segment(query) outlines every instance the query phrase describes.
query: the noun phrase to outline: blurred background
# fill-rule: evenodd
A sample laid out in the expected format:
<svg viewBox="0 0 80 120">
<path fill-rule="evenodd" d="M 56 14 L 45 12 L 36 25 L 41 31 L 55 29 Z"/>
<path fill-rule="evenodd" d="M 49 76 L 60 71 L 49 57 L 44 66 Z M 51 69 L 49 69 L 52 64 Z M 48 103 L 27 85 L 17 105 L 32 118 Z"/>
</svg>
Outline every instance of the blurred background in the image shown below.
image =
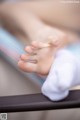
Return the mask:
<svg viewBox="0 0 80 120">
<path fill-rule="evenodd" d="M 0 0 L 0 96 L 15 95 L 25 94 L 40 93 L 40 88 L 43 82 L 43 79 L 38 76 L 34 74 L 30 74 L 20 71 L 17 65 L 18 60 L 21 54 L 24 53 L 24 47 L 31 42 L 31 41 L 28 36 L 24 26 L 26 26 L 26 23 L 24 23 L 24 18 L 23 20 L 20 25 L 19 21 L 18 16 L 22 17 L 24 16 L 21 16 L 24 11 L 29 11 L 31 12 L 40 18 L 44 23 L 54 27 L 59 27 L 57 28 L 62 29 L 69 33 L 72 37 L 74 39 L 80 39 L 80 2 L 73 2 L 73 0 L 72 1 L 71 3 L 69 2 L 66 3 L 66 0 L 63 1 L 61 0 L 16 0 Z M 73 119 L 74 120 L 80 120 L 80 109 L 73 109 L 69 110 L 65 110 L 45 111 L 35 112 L 13 113 L 9 113 L 8 116 L 8 120 L 55 120 L 69 120 Z M 78 89 L 80 88 L 80 87 L 75 88 Z M 20 12 L 20 11 L 22 11 L 21 15 Z"/>
</svg>

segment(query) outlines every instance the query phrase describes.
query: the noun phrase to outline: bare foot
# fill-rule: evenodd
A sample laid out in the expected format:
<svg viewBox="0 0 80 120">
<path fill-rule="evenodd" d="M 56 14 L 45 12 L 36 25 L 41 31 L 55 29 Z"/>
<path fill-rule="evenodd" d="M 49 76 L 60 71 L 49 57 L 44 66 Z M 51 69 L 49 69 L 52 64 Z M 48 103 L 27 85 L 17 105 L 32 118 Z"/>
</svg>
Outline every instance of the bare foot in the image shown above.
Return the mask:
<svg viewBox="0 0 80 120">
<path fill-rule="evenodd" d="M 31 45 L 26 47 L 25 49 L 27 53 L 28 54 L 25 54 L 21 55 L 20 61 L 18 63 L 19 66 L 23 71 L 28 72 L 35 72 L 42 75 L 47 75 L 50 69 L 52 63 L 54 59 L 56 48 L 57 47 L 50 46 L 46 47 L 46 44 L 45 44 L 41 42 L 35 42 L 35 41 L 31 43 Z"/>
<path fill-rule="evenodd" d="M 46 27 L 48 28 L 45 28 L 45 31 L 43 30 L 42 29 L 41 34 L 39 33 L 38 37 L 40 37 L 40 41 L 42 42 L 37 41 L 33 41 L 29 47 L 28 45 L 25 49 L 27 53 L 28 54 L 21 55 L 20 61 L 18 63 L 19 66 L 23 71 L 28 72 L 33 72 L 43 75 L 47 75 L 50 69 L 52 63 L 55 57 L 55 54 L 58 49 L 66 45 L 68 41 L 67 38 L 66 34 L 63 32 L 57 29 L 54 29 L 50 27 Z M 46 42 L 50 44 L 52 46 L 44 47 L 46 46 Z"/>
</svg>

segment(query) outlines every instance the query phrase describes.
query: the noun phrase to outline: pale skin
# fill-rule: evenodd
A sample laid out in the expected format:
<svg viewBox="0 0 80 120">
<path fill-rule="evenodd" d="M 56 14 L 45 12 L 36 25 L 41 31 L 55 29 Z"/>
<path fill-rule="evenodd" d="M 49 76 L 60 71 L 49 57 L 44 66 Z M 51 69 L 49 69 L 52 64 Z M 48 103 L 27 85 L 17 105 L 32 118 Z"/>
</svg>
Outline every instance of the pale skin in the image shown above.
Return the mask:
<svg viewBox="0 0 80 120">
<path fill-rule="evenodd" d="M 19 66 L 23 71 L 28 72 L 33 72 L 37 73 L 41 75 L 47 75 L 50 69 L 52 63 L 54 59 L 56 48 L 55 49 L 52 47 L 43 47 L 46 45 L 43 43 L 34 41 L 34 42 L 31 43 L 31 45 L 25 48 L 25 51 L 29 53 L 27 54 L 25 54 L 21 55 L 20 59 L 18 63 Z"/>
<path fill-rule="evenodd" d="M 29 9 L 31 10 L 29 11 L 33 10 L 33 9 L 36 4 L 38 5 L 38 3 L 33 4 L 33 5 L 30 3 L 25 4 L 25 3 L 16 4 L 14 8 L 13 6 L 15 5 L 3 5 L 1 11 L 3 13 L 3 17 L 4 19 L 6 15 L 4 14 L 5 12 L 8 16 L 10 18 L 14 20 L 13 23 L 17 23 L 15 24 L 20 28 L 27 34 L 31 41 L 33 41 L 30 45 L 25 48 L 26 52 L 29 52 L 25 55 L 21 55 L 20 59 L 18 63 L 18 65 L 23 71 L 30 72 L 35 72 L 42 75 L 47 75 L 51 66 L 52 62 L 54 59 L 56 51 L 60 48 L 64 46 L 70 42 L 68 38 L 68 35 L 63 31 L 59 29 L 46 24 L 39 18 L 40 17 L 45 21 L 48 22 L 50 22 L 48 18 L 47 21 L 46 21 L 47 15 L 43 14 L 45 13 L 45 10 L 43 9 L 42 15 L 35 9 L 33 12 L 37 13 L 35 15 L 31 12 L 27 12 Z M 50 44 L 50 46 L 44 47 L 46 42 Z M 46 4 L 46 6 L 49 5 L 49 7 L 51 7 L 51 3 L 50 5 L 48 4 Z M 8 9 L 11 8 L 12 10 L 12 12 Z M 21 9 L 21 4 L 23 9 L 22 11 Z M 46 9 L 48 12 L 48 7 L 46 7 Z M 27 7 L 28 9 L 28 10 L 26 9 Z M 27 10 L 26 13 L 25 10 L 26 10 Z M 50 12 L 53 10 L 49 11 Z M 36 16 L 40 16 L 39 17 L 38 17 Z M 28 62 L 31 61 L 33 62 Z M 31 7 L 32 5 L 32 9 Z M 42 7 L 44 8 L 44 6 Z M 7 8 L 7 12 L 6 10 Z M 30 8 L 29 7 L 30 5 Z M 4 8 L 6 9 L 3 9 Z M 8 23 L 8 20 L 7 21 Z"/>
<path fill-rule="evenodd" d="M 37 73 L 41 75 L 47 75 L 49 72 L 50 68 L 55 56 L 56 51 L 60 48 L 64 46 L 68 43 L 68 41 L 66 33 L 56 28 L 51 27 L 44 24 L 42 24 L 43 28 L 42 26 L 43 30 L 42 28 L 41 31 L 37 34 L 36 35 L 37 31 L 35 32 L 34 37 L 35 35 L 37 40 L 30 43 L 32 44 L 28 46 L 25 49 L 25 51 L 28 53 L 26 54 L 21 55 L 20 59 L 18 63 L 18 65 L 20 68 L 21 69 L 26 72 L 33 72 Z M 36 21 L 38 20 L 36 17 Z M 39 25 L 39 21 L 38 23 L 37 25 Z M 34 25 L 36 26 L 36 24 Z"/>
</svg>

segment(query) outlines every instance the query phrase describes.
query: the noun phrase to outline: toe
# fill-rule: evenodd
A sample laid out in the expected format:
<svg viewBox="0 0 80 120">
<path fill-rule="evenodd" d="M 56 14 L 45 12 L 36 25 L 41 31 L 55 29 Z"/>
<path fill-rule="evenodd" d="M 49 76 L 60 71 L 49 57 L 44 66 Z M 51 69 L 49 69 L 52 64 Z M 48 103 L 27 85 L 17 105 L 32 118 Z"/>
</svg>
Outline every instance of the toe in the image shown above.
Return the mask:
<svg viewBox="0 0 80 120">
<path fill-rule="evenodd" d="M 34 41 L 31 43 L 32 47 L 34 47 L 36 49 L 42 48 L 43 44 L 43 43 L 38 41 Z"/>
<path fill-rule="evenodd" d="M 37 64 L 27 62 L 19 61 L 18 64 L 19 68 L 25 72 L 36 72 L 37 70 Z"/>
<path fill-rule="evenodd" d="M 27 54 L 29 55 L 23 54 L 22 54 L 20 58 L 20 60 L 25 61 L 23 62 L 28 62 L 35 63 L 36 65 L 37 61 L 37 56 L 35 55 L 31 55 Z"/>
<path fill-rule="evenodd" d="M 48 39 L 49 40 L 49 44 L 53 46 L 54 47 L 59 45 L 60 38 L 57 37 L 59 36 L 49 36 Z"/>
<path fill-rule="evenodd" d="M 37 41 L 39 42 L 35 41 L 34 41 L 31 43 L 32 47 L 34 47 L 36 49 L 40 49 L 43 48 L 51 46 L 50 45 L 50 44 Z"/>
<path fill-rule="evenodd" d="M 32 47 L 36 49 L 38 49 L 38 46 L 39 42 L 35 41 L 34 40 L 31 44 Z"/>
<path fill-rule="evenodd" d="M 27 46 L 26 48 L 25 46 L 25 51 L 30 54 L 34 51 L 33 50 L 31 46 Z"/>
<path fill-rule="evenodd" d="M 29 59 L 30 57 L 30 55 L 28 54 L 22 54 L 20 57 L 21 60 L 24 61 Z"/>
<path fill-rule="evenodd" d="M 27 46 L 25 49 L 25 51 L 28 53 L 26 54 L 35 55 L 37 54 L 37 50 L 35 48 L 35 46 L 34 48 L 31 44 L 31 46 Z"/>
</svg>

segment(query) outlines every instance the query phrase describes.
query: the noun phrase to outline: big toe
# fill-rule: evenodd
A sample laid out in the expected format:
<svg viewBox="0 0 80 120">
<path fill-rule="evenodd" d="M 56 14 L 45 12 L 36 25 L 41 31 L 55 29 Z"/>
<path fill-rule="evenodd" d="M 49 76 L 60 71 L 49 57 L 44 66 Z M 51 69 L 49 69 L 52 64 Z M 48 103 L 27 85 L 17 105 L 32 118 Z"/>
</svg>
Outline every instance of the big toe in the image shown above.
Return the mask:
<svg viewBox="0 0 80 120">
<path fill-rule="evenodd" d="M 37 64 L 32 63 L 28 62 L 25 62 L 20 60 L 18 63 L 19 68 L 25 72 L 36 72 L 37 70 Z"/>
<path fill-rule="evenodd" d="M 40 49 L 45 47 L 49 47 L 50 45 L 50 44 L 37 41 L 33 41 L 31 44 L 31 46 L 35 48 L 36 49 Z"/>
</svg>

